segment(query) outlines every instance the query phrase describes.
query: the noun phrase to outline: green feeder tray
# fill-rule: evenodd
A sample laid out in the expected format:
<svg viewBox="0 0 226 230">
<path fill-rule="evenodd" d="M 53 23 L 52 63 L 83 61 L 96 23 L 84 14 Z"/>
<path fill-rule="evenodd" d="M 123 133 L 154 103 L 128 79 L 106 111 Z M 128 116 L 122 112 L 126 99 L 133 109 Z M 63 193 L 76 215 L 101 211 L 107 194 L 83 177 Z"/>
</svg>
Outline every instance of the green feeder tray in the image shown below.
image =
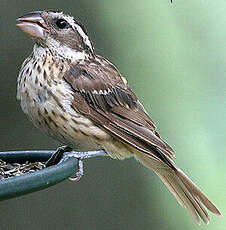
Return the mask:
<svg viewBox="0 0 226 230">
<path fill-rule="evenodd" d="M 77 169 L 78 159 L 75 157 L 67 157 L 67 153 L 63 153 L 62 160 L 58 164 L 51 166 L 45 168 L 37 171 L 28 173 L 21 175 L 8 178 L 0 180 L 0 200 L 4 200 L 20 196 L 37 191 L 41 190 L 56 184 L 68 178 L 76 173 Z M 8 163 L 25 163 L 26 161 L 33 162 L 44 162 L 48 160 L 55 151 L 45 151 L 39 150 L 41 151 L 20 151 L 0 152 L 0 159 Z"/>
</svg>

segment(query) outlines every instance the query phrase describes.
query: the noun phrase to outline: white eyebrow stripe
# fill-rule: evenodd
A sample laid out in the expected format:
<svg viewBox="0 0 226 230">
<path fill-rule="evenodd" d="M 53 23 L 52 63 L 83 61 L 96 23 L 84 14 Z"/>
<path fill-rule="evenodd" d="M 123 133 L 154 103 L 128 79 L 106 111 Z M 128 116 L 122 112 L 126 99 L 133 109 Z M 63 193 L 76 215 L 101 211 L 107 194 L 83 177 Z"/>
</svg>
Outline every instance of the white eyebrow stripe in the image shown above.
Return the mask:
<svg viewBox="0 0 226 230">
<path fill-rule="evenodd" d="M 88 36 L 84 33 L 83 29 L 77 24 L 76 25 L 76 21 L 74 24 L 77 31 L 79 33 L 83 40 L 85 44 L 89 47 L 92 52 L 93 52 L 93 48 Z"/>
<path fill-rule="evenodd" d="M 77 31 L 82 38 L 85 44 L 89 47 L 92 52 L 94 51 L 93 48 L 93 47 L 90 40 L 89 41 L 89 37 L 86 35 L 81 26 L 78 25 L 72 16 L 68 15 L 66 15 L 62 12 L 54 12 L 53 15 L 58 18 L 62 18 L 66 20 L 73 28 L 73 24 L 74 26 Z"/>
</svg>

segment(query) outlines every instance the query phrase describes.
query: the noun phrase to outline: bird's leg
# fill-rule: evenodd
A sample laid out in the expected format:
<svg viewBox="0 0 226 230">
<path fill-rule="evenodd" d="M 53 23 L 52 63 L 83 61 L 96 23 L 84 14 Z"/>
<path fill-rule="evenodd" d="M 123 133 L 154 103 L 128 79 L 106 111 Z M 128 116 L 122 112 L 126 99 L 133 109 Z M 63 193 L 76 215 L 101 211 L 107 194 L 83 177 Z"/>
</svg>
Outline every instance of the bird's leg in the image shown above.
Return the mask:
<svg viewBox="0 0 226 230">
<path fill-rule="evenodd" d="M 66 152 L 70 152 L 64 156 L 67 157 L 74 157 L 79 159 L 83 159 L 92 158 L 98 156 L 103 156 L 108 154 L 104 151 L 106 150 L 100 149 L 102 150 L 97 150 L 84 152 L 68 151 Z"/>
<path fill-rule="evenodd" d="M 46 168 L 47 167 L 53 165 L 54 165 L 60 162 L 63 154 L 66 152 L 71 152 L 72 150 L 72 148 L 68 146 L 62 146 L 58 148 L 57 149 L 52 155 L 45 163 Z"/>
<path fill-rule="evenodd" d="M 81 177 L 82 177 L 84 173 L 83 164 L 83 160 L 89 158 L 95 157 L 98 156 L 103 156 L 108 154 L 103 150 L 97 150 L 95 151 L 81 152 L 71 151 L 67 154 L 65 154 L 59 162 L 60 163 L 66 160 L 71 157 L 74 157 L 78 159 L 78 163 L 77 164 L 78 170 L 75 175 L 75 177 L 70 177 L 69 179 L 72 181 L 79 181 Z"/>
</svg>

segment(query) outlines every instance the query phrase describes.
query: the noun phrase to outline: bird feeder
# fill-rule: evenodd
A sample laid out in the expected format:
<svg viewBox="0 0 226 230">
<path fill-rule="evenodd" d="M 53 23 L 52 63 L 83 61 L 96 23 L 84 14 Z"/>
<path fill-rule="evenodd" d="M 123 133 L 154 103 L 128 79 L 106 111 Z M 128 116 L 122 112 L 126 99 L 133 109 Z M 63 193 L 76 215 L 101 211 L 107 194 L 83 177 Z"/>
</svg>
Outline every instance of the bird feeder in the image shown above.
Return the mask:
<svg viewBox="0 0 226 230">
<path fill-rule="evenodd" d="M 67 153 L 64 153 L 61 160 L 58 164 L 47 167 L 37 171 L 31 172 L 26 173 L 21 175 L 15 176 L 0 180 L 0 200 L 4 200 L 20 196 L 37 191 L 47 188 L 56 184 L 68 178 L 76 173 L 77 169 L 78 159 L 75 157 L 65 157 Z M 13 164 L 14 163 L 37 162 L 44 162 L 48 160 L 55 151 L 11 151 L 9 152 L 0 152 L 0 159 L 7 163 Z"/>
</svg>

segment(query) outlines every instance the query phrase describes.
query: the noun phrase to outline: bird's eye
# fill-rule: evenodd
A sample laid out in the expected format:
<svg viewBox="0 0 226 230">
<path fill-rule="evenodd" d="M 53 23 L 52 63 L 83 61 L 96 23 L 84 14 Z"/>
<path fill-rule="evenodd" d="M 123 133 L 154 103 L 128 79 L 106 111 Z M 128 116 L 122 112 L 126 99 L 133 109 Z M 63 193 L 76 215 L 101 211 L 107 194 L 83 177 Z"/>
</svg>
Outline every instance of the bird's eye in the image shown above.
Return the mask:
<svg viewBox="0 0 226 230">
<path fill-rule="evenodd" d="M 57 27 L 61 29 L 69 28 L 68 27 L 69 25 L 67 21 L 63 19 L 58 19 L 56 22 Z"/>
</svg>

